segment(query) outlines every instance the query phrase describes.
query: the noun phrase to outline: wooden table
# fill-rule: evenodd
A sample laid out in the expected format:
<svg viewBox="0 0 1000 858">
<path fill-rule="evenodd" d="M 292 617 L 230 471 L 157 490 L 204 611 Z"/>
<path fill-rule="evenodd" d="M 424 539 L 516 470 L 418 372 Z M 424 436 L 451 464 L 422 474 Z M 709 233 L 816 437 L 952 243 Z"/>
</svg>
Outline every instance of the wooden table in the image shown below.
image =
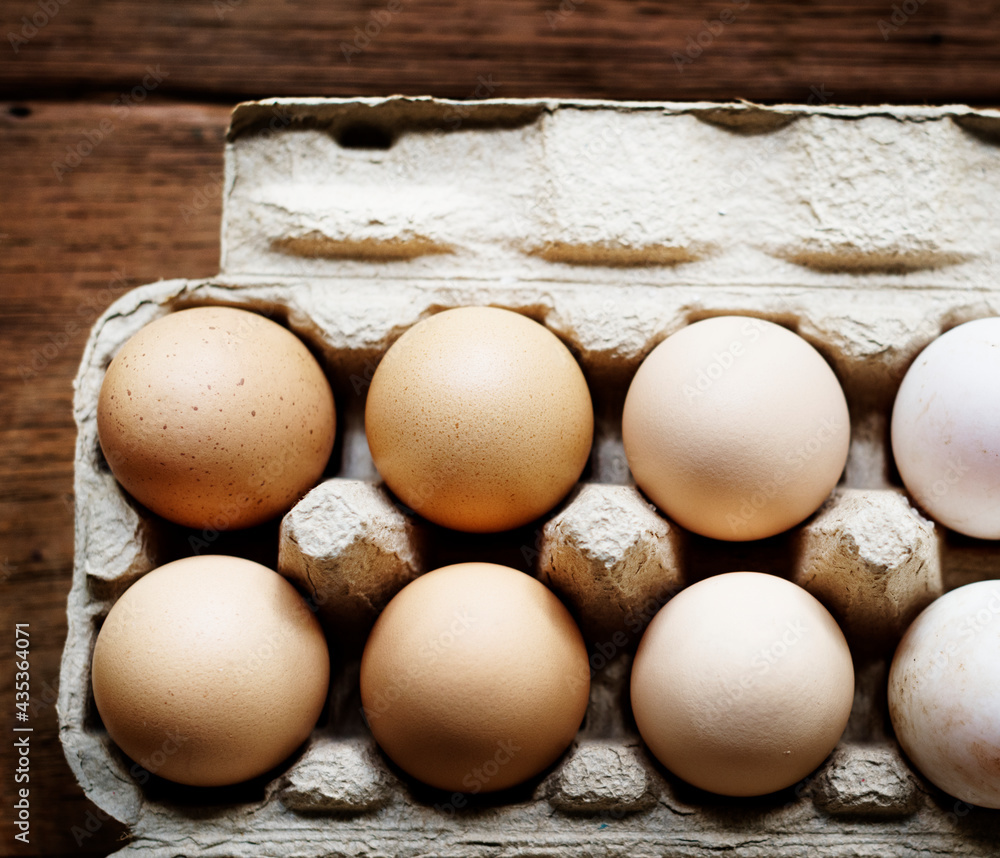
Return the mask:
<svg viewBox="0 0 1000 858">
<path fill-rule="evenodd" d="M 241 100 L 276 95 L 380 95 L 399 92 L 454 97 L 564 96 L 667 100 L 708 99 L 827 103 L 996 104 L 1000 98 L 1000 3 L 844 0 L 702 3 L 637 0 L 352 0 L 336 3 L 309 0 L 4 0 L 0 69 L 0 342 L 3 354 L 0 417 L 0 585 L 3 589 L 0 682 L 3 723 L 14 727 L 14 623 L 29 623 L 31 691 L 30 844 L 13 841 L 16 759 L 9 739 L 0 753 L 0 855 L 106 854 L 118 847 L 123 830 L 84 798 L 62 756 L 54 704 L 72 565 L 73 463 L 72 380 L 92 321 L 122 291 L 159 278 L 209 276 L 218 270 L 222 151 L 230 106 Z"/>
</svg>

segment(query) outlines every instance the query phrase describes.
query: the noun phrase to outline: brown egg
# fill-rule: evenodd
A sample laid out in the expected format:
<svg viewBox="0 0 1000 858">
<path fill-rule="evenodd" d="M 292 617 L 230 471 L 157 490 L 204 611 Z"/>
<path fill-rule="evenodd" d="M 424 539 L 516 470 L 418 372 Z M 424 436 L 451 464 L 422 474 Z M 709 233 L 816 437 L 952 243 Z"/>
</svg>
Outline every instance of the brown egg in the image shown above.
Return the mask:
<svg viewBox="0 0 1000 858">
<path fill-rule="evenodd" d="M 239 558 L 217 555 L 185 558 L 157 568 L 134 583 L 113 606 L 99 632 L 93 656 L 92 680 L 95 702 L 108 733 L 124 752 L 150 772 L 183 784 L 203 786 L 230 785 L 260 775 L 285 760 L 308 737 L 325 703 L 329 680 L 329 653 L 319 622 L 290 582 L 262 565 Z"/>
<path fill-rule="evenodd" d="M 319 480 L 329 458 L 335 437 L 335 412 L 332 392 L 320 366 L 302 342 L 289 331 L 259 314 L 226 307 L 202 307 L 175 312 L 146 325 L 123 346 L 107 370 L 98 402 L 98 429 L 102 450 L 115 477 L 136 500 L 169 520 L 188 526 L 221 530 L 254 526 L 286 511 Z"/>
<path fill-rule="evenodd" d="M 374 464 L 390 489 L 407 505 L 436 524 L 469 532 L 495 532 L 523 525 L 548 511 L 571 490 L 588 460 L 593 434 L 593 409 L 586 380 L 571 353 L 550 330 L 518 313 L 490 307 L 469 307 L 443 311 L 414 325 L 389 349 L 374 374 L 367 399 L 365 425 Z"/>
<path fill-rule="evenodd" d="M 365 716 L 376 740 L 390 758 L 413 777 L 438 788 L 468 793 L 489 792 L 511 787 L 541 772 L 559 757 L 574 738 L 585 712 L 589 694 L 589 666 L 585 645 L 575 622 L 557 597 L 536 579 L 508 567 L 486 563 L 462 563 L 434 570 L 414 580 L 395 596 L 376 622 L 365 647 L 361 665 L 361 694 Z"/>
<path fill-rule="evenodd" d="M 631 698 L 636 724 L 648 748 L 667 769 L 699 788 L 730 796 L 761 795 L 791 786 L 811 773 L 835 747 L 846 725 L 853 701 L 854 679 L 852 656 L 840 628 L 826 609 L 808 592 L 783 578 L 752 572 L 735 572 L 707 578 L 683 590 L 656 614 L 643 636 L 634 660 L 631 682 Z"/>
<path fill-rule="evenodd" d="M 690 324 L 658 345 L 642 363 L 629 389 L 624 408 L 622 433 L 626 455 L 637 484 L 666 515 L 686 529 L 716 539 L 740 541 L 770 537 L 799 523 L 823 503 L 844 470 L 850 439 L 850 423 L 846 399 L 835 374 L 823 358 L 806 340 L 778 325 L 750 317 L 722 316 Z"/>
</svg>

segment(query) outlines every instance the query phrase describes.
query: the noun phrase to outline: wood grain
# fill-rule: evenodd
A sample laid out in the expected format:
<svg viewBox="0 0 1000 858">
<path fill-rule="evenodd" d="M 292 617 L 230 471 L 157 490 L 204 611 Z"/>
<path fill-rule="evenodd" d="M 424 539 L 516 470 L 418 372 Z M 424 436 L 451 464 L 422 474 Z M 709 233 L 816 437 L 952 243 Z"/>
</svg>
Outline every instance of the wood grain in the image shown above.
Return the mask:
<svg viewBox="0 0 1000 858">
<path fill-rule="evenodd" d="M 816 0 L 812 2 L 739 0 L 714 3 L 631 0 L 348 0 L 331 4 L 299 0 L 8 0 L 3 7 L 5 61 L 0 66 L 0 94 L 12 98 L 96 91 L 145 100 L 155 94 L 227 101 L 270 95 L 380 95 L 396 93 L 467 97 L 488 80 L 496 96 L 565 96 L 655 100 L 741 98 L 763 102 L 803 102 L 812 97 L 847 103 L 996 103 L 1000 37 L 1000 3 L 971 0 Z M 164 75 L 147 93 L 143 87 L 153 83 L 149 68 Z M 34 33 L 33 17 L 45 24 Z"/>
<path fill-rule="evenodd" d="M 0 472 L 4 484 L 0 500 L 0 640 L 0 696 L 4 723 L 14 726 L 13 623 L 29 623 L 31 650 L 31 838 L 27 847 L 12 840 L 13 755 L 7 740 L 0 755 L 0 794 L 2 798 L 0 855 L 104 854 L 117 847 L 122 826 L 102 820 L 98 809 L 85 799 L 65 761 L 58 737 L 54 700 L 66 627 L 66 601 L 72 569 L 73 538 L 72 475 L 75 434 L 72 416 L 72 381 L 91 325 L 106 306 L 126 289 L 165 276 L 203 276 L 218 271 L 220 204 L 219 178 L 228 108 L 213 106 L 136 107 L 127 117 L 117 116 L 106 104 L 26 103 L 29 115 L 0 103 L 0 173 L 4 178 L 3 206 L 0 210 L 0 327 L 2 407 L 0 411 Z M 77 167 L 58 177 L 53 167 L 105 120 L 116 124 Z"/>
<path fill-rule="evenodd" d="M 65 604 L 72 568 L 72 381 L 91 323 L 122 290 L 163 277 L 210 275 L 218 270 L 222 148 L 229 107 L 238 100 L 275 95 L 380 95 L 395 93 L 469 96 L 727 100 L 998 104 L 1000 3 L 969 0 L 815 0 L 811 2 L 600 0 L 61 0 L 5 0 L 0 13 L 0 213 L 0 518 L 0 703 L 5 723 L 13 723 L 13 622 L 30 623 L 32 691 L 31 843 L 27 847 L 12 840 L 13 755 L 9 741 L 0 749 L 0 855 L 104 854 L 119 847 L 120 826 L 103 821 L 76 784 L 59 747 L 54 699 L 65 632 Z"/>
</svg>

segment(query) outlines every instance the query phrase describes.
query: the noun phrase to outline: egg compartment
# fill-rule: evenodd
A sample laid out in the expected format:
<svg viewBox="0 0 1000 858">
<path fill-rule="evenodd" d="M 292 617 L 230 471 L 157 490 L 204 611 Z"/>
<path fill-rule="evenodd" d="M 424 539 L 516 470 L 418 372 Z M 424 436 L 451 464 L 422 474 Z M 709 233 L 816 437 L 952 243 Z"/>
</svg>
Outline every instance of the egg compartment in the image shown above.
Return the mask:
<svg viewBox="0 0 1000 858">
<path fill-rule="evenodd" d="M 127 852 L 154 855 L 550 855 L 583 851 L 606 855 L 992 854 L 1000 837 L 997 812 L 970 808 L 929 786 L 900 756 L 884 711 L 887 655 L 906 620 L 941 588 L 1000 575 L 996 547 L 945 532 L 913 511 L 893 470 L 886 437 L 892 398 L 910 360 L 940 332 L 964 320 L 998 313 L 992 270 L 998 239 L 1000 113 L 959 108 L 821 108 L 561 102 L 451 102 L 396 98 L 261 102 L 236 108 L 227 145 L 222 275 L 203 281 L 166 281 L 136 289 L 115 303 L 94 327 L 77 377 L 76 556 L 60 691 L 61 736 L 71 765 L 89 797 L 133 831 Z M 312 600 L 343 648 L 326 715 L 299 756 L 241 791 L 188 791 L 152 777 L 139 784 L 95 717 L 89 689 L 90 654 L 100 619 L 129 583 L 166 559 L 198 551 L 269 552 L 278 541 L 278 563 Z M 317 353 L 336 390 L 340 439 L 326 479 L 285 517 L 250 540 L 174 528 L 131 503 L 102 464 L 96 438 L 96 402 L 104 367 L 128 336 L 162 313 L 204 303 L 247 307 L 282 321 Z M 365 733 L 357 691 L 357 648 L 377 610 L 404 582 L 442 560 L 491 559 L 532 570 L 561 594 L 587 632 L 594 671 L 590 707 L 575 743 L 552 769 L 522 788 L 497 796 L 457 796 L 423 788 L 389 764 Z M 495 304 L 525 313 L 546 325 L 574 350 L 596 403 L 595 444 L 582 484 L 554 511 L 525 529 L 491 537 L 452 536 L 408 513 L 378 484 L 363 435 L 364 394 L 379 357 L 405 329 L 431 312 L 466 304 Z M 820 512 L 787 534 L 757 543 L 720 543 L 687 534 L 663 518 L 631 484 L 621 445 L 619 418 L 626 388 L 642 357 L 661 339 L 692 321 L 728 312 L 765 318 L 797 331 L 824 354 L 845 387 L 852 416 L 852 444 L 842 483 Z M 644 750 L 632 722 L 626 693 L 631 654 L 645 623 L 676 587 L 711 573 L 751 567 L 793 578 L 819 595 L 844 624 L 858 663 L 856 702 L 842 742 L 820 769 L 796 787 L 761 799 L 729 800 L 695 790 L 670 775 Z"/>
</svg>

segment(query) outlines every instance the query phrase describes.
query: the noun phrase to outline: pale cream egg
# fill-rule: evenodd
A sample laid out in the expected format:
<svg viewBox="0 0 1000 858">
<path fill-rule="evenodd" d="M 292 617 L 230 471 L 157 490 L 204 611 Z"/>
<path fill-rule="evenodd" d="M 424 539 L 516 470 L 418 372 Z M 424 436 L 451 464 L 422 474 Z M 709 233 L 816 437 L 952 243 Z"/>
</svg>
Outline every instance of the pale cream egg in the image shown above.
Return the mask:
<svg viewBox="0 0 1000 858">
<path fill-rule="evenodd" d="M 631 701 L 638 730 L 652 754 L 671 772 L 701 789 L 730 796 L 762 795 L 794 785 L 819 766 L 836 745 L 846 726 L 855 693 L 852 657 L 842 631 L 829 613 L 810 593 L 781 577 L 753 572 L 734 572 L 707 578 L 681 591 L 657 613 L 644 634 L 634 659 L 631 682 Z"/>
<path fill-rule="evenodd" d="M 186 558 L 160 566 L 139 579 L 114 604 L 99 631 L 92 660 L 92 686 L 97 709 L 110 737 L 131 759 L 154 774 L 186 785 L 211 786 L 234 784 L 267 772 L 291 755 L 308 738 L 325 704 L 329 682 L 330 662 L 326 641 L 317 618 L 293 586 L 274 571 L 252 561 L 230 556 L 212 555 Z"/>
<path fill-rule="evenodd" d="M 705 536 L 725 540 L 750 540 L 773 536 L 801 522 L 821 505 L 838 481 L 846 463 L 850 438 L 850 423 L 846 399 L 835 374 L 815 348 L 788 329 L 760 319 L 738 316 L 721 316 L 693 323 L 667 338 L 646 357 L 630 385 L 624 407 L 622 433 L 626 456 L 636 483 L 667 516 L 686 529 Z"/>
</svg>

